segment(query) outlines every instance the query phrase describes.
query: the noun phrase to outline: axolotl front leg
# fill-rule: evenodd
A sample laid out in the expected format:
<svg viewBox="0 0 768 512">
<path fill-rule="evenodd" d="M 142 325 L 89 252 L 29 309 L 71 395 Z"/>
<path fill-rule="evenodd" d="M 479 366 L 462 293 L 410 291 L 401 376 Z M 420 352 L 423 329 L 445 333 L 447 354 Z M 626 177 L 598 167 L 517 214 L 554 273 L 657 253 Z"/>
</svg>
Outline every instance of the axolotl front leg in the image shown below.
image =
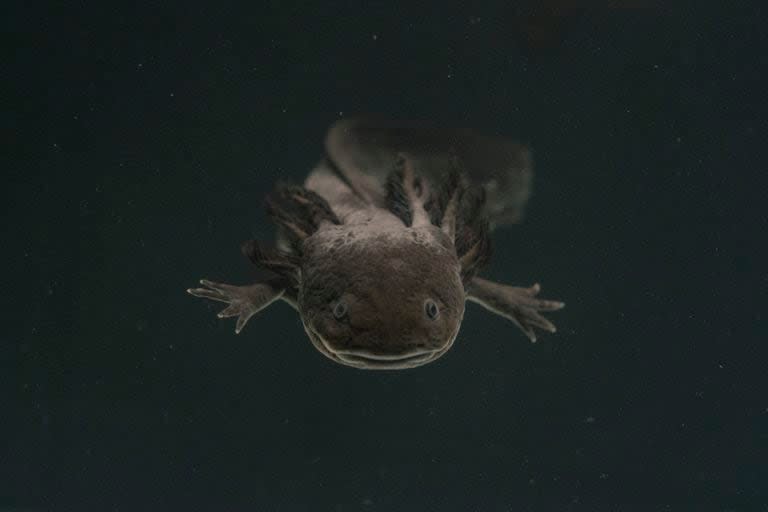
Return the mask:
<svg viewBox="0 0 768 512">
<path fill-rule="evenodd" d="M 477 303 L 489 310 L 512 321 L 519 328 L 524 332 L 531 342 L 536 342 L 537 338 L 533 328 L 537 328 L 554 333 L 556 329 L 554 324 L 540 314 L 540 312 L 553 311 L 561 309 L 566 305 L 562 302 L 537 298 L 540 288 L 538 283 L 528 288 L 505 285 L 493 282 L 474 276 L 467 287 L 467 299 Z"/>
<path fill-rule="evenodd" d="M 298 266 L 297 259 L 292 255 L 275 250 L 262 247 L 256 240 L 249 240 L 242 245 L 242 251 L 252 262 L 277 274 L 279 276 L 248 285 L 240 286 L 215 282 L 203 279 L 199 282 L 204 287 L 187 289 L 188 293 L 194 296 L 226 303 L 230 305 L 218 314 L 218 318 L 237 317 L 235 333 L 240 333 L 247 322 L 251 317 L 277 300 L 283 300 L 296 309 L 297 305 L 297 294 Z"/>
<path fill-rule="evenodd" d="M 247 322 L 251 317 L 277 300 L 282 298 L 291 304 L 290 297 L 286 296 L 287 284 L 284 280 L 278 278 L 243 286 L 238 286 L 206 280 L 200 280 L 201 288 L 193 288 L 186 290 L 190 294 L 197 297 L 209 299 L 225 303 L 229 305 L 216 316 L 220 318 L 237 317 L 235 332 L 239 334 Z"/>
<path fill-rule="evenodd" d="M 329 224 L 339 225 L 340 221 L 325 200 L 315 192 L 301 187 L 282 185 L 278 187 L 276 196 L 267 198 L 267 212 L 280 227 L 292 248 L 293 252 L 288 252 L 263 246 L 257 240 L 250 240 L 244 243 L 241 248 L 242 253 L 256 265 L 278 275 L 278 277 L 244 286 L 237 286 L 205 280 L 201 280 L 202 288 L 192 288 L 187 290 L 191 295 L 227 303 L 229 306 L 218 314 L 218 318 L 237 317 L 236 333 L 240 333 L 243 327 L 252 316 L 280 298 L 298 311 L 297 301 L 301 261 L 300 253 L 303 241 L 322 225 Z"/>
</svg>

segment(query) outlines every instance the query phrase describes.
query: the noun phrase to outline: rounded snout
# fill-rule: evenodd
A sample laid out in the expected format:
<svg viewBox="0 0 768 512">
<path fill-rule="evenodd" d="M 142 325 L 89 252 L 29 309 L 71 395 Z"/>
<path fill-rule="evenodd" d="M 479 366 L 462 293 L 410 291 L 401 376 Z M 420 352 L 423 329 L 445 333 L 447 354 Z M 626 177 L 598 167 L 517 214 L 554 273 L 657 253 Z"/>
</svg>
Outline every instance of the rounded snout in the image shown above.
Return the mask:
<svg viewBox="0 0 768 512">
<path fill-rule="evenodd" d="M 399 369 L 419 366 L 431 361 L 440 355 L 440 351 L 431 350 L 415 351 L 404 351 L 400 353 L 390 355 L 373 352 L 369 350 L 339 350 L 334 353 L 342 363 L 360 368 L 377 369 Z"/>
<path fill-rule="evenodd" d="M 432 361 L 444 354 L 452 346 L 453 338 L 440 343 L 435 340 L 428 343 L 414 339 L 404 340 L 385 340 L 369 338 L 364 335 L 354 337 L 357 339 L 340 339 L 334 340 L 326 338 L 311 326 L 305 326 L 311 340 L 318 350 L 335 361 L 345 365 L 363 369 L 400 369 L 417 367 Z"/>
</svg>

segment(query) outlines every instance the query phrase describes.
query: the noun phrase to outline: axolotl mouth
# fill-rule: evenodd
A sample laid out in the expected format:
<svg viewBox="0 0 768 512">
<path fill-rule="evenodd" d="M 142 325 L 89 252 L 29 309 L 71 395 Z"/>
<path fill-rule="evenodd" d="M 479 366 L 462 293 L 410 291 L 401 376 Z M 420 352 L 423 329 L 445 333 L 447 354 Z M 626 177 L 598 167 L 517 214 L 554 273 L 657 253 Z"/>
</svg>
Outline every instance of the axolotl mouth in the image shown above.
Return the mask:
<svg viewBox="0 0 768 512">
<path fill-rule="evenodd" d="M 417 367 L 433 361 L 442 355 L 451 347 L 452 343 L 448 343 L 445 347 L 433 350 L 415 349 L 407 350 L 397 353 L 386 354 L 373 352 L 367 349 L 357 349 L 349 347 L 343 349 L 336 349 L 317 332 L 309 326 L 305 325 L 305 329 L 312 342 L 319 351 L 331 359 L 341 364 L 362 369 L 378 369 L 389 370 L 411 368 Z"/>
</svg>

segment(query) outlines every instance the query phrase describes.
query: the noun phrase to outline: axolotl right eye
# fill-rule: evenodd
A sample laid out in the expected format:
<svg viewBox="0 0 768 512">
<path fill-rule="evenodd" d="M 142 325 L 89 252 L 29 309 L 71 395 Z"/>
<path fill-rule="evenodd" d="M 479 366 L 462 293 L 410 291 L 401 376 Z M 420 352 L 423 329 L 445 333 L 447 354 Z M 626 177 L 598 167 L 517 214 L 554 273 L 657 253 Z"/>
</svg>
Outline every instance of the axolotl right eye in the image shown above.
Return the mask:
<svg viewBox="0 0 768 512">
<path fill-rule="evenodd" d="M 346 315 L 348 310 L 348 306 L 343 300 L 339 300 L 333 308 L 333 314 L 336 319 L 339 320 L 343 319 Z"/>
</svg>

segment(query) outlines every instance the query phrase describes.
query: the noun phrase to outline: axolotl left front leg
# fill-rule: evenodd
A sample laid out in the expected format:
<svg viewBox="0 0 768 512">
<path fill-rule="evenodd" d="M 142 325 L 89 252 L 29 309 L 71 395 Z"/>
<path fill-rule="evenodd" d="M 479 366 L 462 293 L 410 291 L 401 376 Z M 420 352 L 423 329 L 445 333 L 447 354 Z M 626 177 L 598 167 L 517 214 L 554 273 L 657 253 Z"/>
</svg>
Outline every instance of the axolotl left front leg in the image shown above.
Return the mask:
<svg viewBox="0 0 768 512">
<path fill-rule="evenodd" d="M 540 314 L 540 312 L 555 311 L 563 308 L 565 304 L 559 301 L 541 299 L 537 297 L 541 286 L 537 283 L 528 288 L 505 285 L 486 280 L 478 277 L 473 277 L 467 288 L 467 299 L 477 303 L 489 310 L 512 321 L 519 328 L 524 332 L 531 342 L 536 342 L 537 338 L 533 328 L 538 328 L 550 332 L 555 332 L 556 328 L 554 324 Z"/>
</svg>

